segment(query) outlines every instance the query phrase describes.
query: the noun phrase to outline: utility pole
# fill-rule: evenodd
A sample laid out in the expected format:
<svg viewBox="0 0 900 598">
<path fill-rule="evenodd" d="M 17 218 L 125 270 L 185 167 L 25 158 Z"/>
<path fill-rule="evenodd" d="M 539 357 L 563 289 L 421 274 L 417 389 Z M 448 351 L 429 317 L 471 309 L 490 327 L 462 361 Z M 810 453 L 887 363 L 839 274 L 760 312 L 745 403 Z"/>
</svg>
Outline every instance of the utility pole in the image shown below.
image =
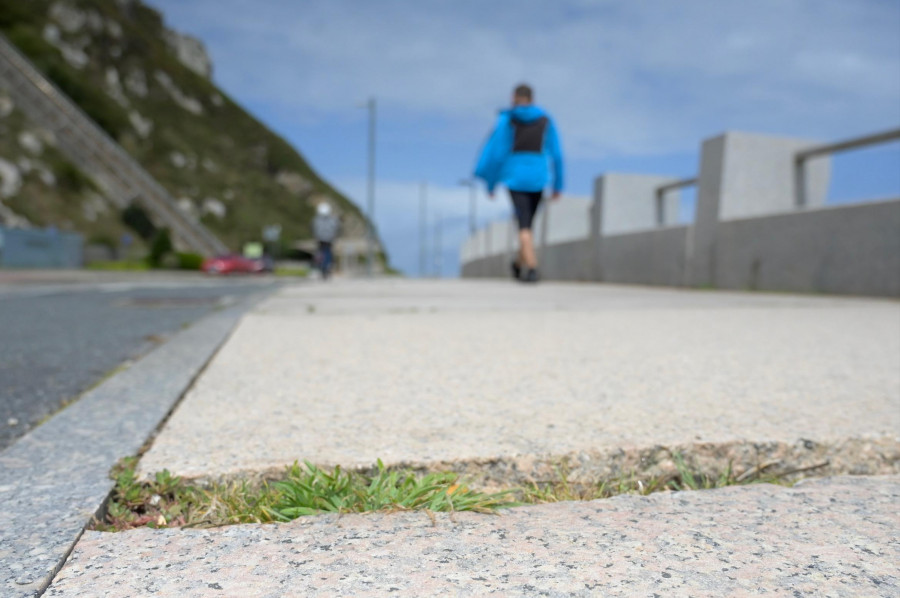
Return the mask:
<svg viewBox="0 0 900 598">
<path fill-rule="evenodd" d="M 434 258 L 435 278 L 442 278 L 442 241 L 441 237 L 442 229 L 441 213 L 436 213 L 434 249 Z"/>
<path fill-rule="evenodd" d="M 474 178 L 464 179 L 458 181 L 460 185 L 469 187 L 470 193 L 469 224 L 470 235 L 474 233 L 477 227 L 477 216 L 476 212 L 477 200 L 477 186 Z"/>
<path fill-rule="evenodd" d="M 419 226 L 419 276 L 424 279 L 427 275 L 427 183 L 423 181 L 420 185 Z"/>
<path fill-rule="evenodd" d="M 368 134 L 368 164 L 367 199 L 368 224 L 367 231 L 367 273 L 369 277 L 373 277 L 375 234 L 374 229 L 375 207 L 375 159 L 376 143 L 375 139 L 376 133 L 376 99 L 373 97 L 368 100 L 367 106 L 369 111 Z"/>
</svg>

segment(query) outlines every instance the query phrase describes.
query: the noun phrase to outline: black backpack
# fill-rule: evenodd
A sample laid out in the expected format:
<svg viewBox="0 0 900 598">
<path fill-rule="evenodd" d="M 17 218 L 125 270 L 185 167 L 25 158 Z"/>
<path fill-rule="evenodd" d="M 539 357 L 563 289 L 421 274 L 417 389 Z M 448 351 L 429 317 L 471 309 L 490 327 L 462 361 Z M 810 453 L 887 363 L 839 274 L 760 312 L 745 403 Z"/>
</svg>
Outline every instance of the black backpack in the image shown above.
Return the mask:
<svg viewBox="0 0 900 598">
<path fill-rule="evenodd" d="M 514 138 L 512 150 L 513 153 L 527 152 L 530 153 L 541 153 L 543 150 L 544 136 L 549 121 L 546 116 L 542 116 L 535 120 L 526 122 L 512 117 L 510 121 L 514 130 Z"/>
</svg>

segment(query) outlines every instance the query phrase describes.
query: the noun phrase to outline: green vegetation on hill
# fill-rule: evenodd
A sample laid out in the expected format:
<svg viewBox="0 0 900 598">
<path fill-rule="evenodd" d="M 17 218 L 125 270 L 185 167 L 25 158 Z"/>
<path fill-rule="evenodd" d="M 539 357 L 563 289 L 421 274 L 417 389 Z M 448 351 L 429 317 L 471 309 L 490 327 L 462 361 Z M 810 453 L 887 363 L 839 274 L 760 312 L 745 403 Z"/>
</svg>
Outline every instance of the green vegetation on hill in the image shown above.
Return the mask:
<svg viewBox="0 0 900 598">
<path fill-rule="evenodd" d="M 175 36 L 165 28 L 161 14 L 137 0 L 0 0 L 0 30 L 43 72 L 168 189 L 185 211 L 191 212 L 233 249 L 260 237 L 262 226 L 280 223 L 285 241 L 309 238 L 315 203 L 328 198 L 344 219 L 347 235 L 362 235 L 366 223 L 359 209 L 322 179 L 293 147 L 242 109 L 206 77 L 182 63 L 176 51 Z M 93 224 L 77 218 L 64 218 L 65 205 L 85 183 L 76 168 L 60 165 L 55 192 L 45 193 L 40 215 L 32 214 L 34 224 L 60 224 L 64 219 L 89 236 L 100 234 Z M 14 162 L 13 149 L 0 146 L 0 157 Z M 2 200 L 15 211 L 16 198 Z M 18 203 L 35 205 L 29 197 Z"/>
</svg>

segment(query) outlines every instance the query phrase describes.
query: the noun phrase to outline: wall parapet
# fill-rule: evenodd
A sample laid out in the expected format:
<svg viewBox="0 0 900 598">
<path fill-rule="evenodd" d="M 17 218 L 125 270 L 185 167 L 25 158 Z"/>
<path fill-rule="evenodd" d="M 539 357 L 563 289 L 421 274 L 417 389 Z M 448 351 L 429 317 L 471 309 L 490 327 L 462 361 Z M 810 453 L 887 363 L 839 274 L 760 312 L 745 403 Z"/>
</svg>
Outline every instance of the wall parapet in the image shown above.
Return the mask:
<svg viewBox="0 0 900 598">
<path fill-rule="evenodd" d="M 731 132 L 703 141 L 699 176 L 687 179 L 637 174 L 607 173 L 595 180 L 593 201 L 564 200 L 539 214 L 534 226 L 543 279 L 577 280 L 692 287 L 900 296 L 900 198 L 838 206 L 825 206 L 831 166 L 826 149 L 856 147 L 859 141 L 894 139 L 892 132 L 829 145 L 807 140 Z M 508 260 L 516 251 L 514 222 L 493 223 L 465 241 L 461 254 L 463 277 L 502 277 L 508 275 Z M 697 185 L 696 221 L 687 225 L 678 222 L 678 199 L 668 192 L 688 185 Z M 805 163 L 809 152 L 815 152 L 816 162 Z M 797 175 L 798 159 L 803 159 L 802 177 Z"/>
</svg>

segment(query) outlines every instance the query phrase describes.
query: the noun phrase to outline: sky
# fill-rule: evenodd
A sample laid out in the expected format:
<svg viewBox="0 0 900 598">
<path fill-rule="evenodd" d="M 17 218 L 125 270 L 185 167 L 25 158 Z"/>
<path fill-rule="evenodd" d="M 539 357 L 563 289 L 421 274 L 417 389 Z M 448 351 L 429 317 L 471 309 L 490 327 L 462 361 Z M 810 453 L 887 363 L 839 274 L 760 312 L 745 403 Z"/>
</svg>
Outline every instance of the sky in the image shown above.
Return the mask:
<svg viewBox="0 0 900 598">
<path fill-rule="evenodd" d="M 256 0 L 148 0 L 163 13 L 168 26 L 203 40 L 214 63 L 213 81 L 259 119 L 291 142 L 320 174 L 365 209 L 366 201 L 367 98 L 377 98 L 375 221 L 395 266 L 410 275 L 419 275 L 419 197 L 424 181 L 428 205 L 428 246 L 433 249 L 435 228 L 441 224 L 441 260 L 429 256 L 429 272 L 438 261 L 444 277 L 458 274 L 458 249 L 468 230 L 469 190 L 459 183 L 470 176 L 480 148 L 516 83 L 527 82 L 535 88 L 536 102 L 551 113 L 560 131 L 566 163 L 566 193 L 588 198 L 595 178 L 605 172 L 634 172 L 688 177 L 696 175 L 701 141 L 730 129 L 831 141 L 900 126 L 900 0 Z M 829 200 L 832 204 L 900 194 L 900 143 L 845 154 L 835 158 Z M 509 215 L 508 199 L 500 196 L 490 202 L 481 188 L 476 209 L 480 224 Z M 692 218 L 692 195 L 683 196 L 682 218 Z"/>
</svg>

